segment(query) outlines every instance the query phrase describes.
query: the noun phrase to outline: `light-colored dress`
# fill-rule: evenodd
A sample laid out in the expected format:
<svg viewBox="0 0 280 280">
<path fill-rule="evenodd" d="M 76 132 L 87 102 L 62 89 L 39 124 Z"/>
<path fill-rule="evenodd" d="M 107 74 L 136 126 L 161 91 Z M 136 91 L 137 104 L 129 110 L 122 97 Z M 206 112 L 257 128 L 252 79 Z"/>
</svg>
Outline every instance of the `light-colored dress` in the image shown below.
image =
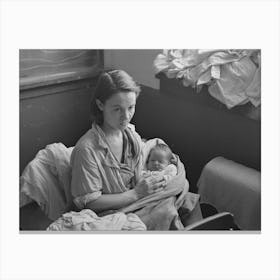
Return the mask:
<svg viewBox="0 0 280 280">
<path fill-rule="evenodd" d="M 79 139 L 72 153 L 71 158 L 72 175 L 71 186 L 71 192 L 74 198 L 74 202 L 79 209 L 83 209 L 87 203 L 91 202 L 99 198 L 103 194 L 111 194 L 124 192 L 134 187 L 139 177 L 141 165 L 141 149 L 142 141 L 140 137 L 135 131 L 134 126 L 130 124 L 124 131 L 123 136 L 124 141 L 123 152 L 123 162 L 121 163 L 117 160 L 111 151 L 107 142 L 103 131 L 97 124 L 93 124 L 91 129 Z"/>
</svg>

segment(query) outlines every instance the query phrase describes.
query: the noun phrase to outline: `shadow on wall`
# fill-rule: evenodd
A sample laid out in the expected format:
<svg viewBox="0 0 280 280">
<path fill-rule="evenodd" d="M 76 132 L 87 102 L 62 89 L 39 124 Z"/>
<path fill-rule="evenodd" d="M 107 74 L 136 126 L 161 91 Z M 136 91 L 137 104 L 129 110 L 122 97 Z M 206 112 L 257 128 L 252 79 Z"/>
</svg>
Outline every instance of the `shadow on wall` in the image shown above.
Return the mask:
<svg viewBox="0 0 280 280">
<path fill-rule="evenodd" d="M 157 89 L 159 89 L 159 80 L 155 78 L 154 72 L 153 63 L 152 63 L 155 58 L 162 50 L 152 49 L 118 49 L 116 50 L 104 50 L 104 64 L 106 68 L 121 69 L 128 72 L 138 83 Z"/>
<path fill-rule="evenodd" d="M 89 117 L 89 107 L 91 96 L 96 80 L 90 80 L 75 82 L 75 89 L 69 84 L 65 85 L 62 91 L 51 94 L 39 96 L 31 98 L 24 98 L 24 94 L 21 95 L 20 106 L 20 175 L 28 162 L 33 159 L 38 151 L 47 145 L 53 143 L 60 142 L 67 146 L 73 146 L 82 135 L 90 128 L 91 124 Z M 36 94 L 38 95 L 42 89 L 36 88 Z"/>
</svg>

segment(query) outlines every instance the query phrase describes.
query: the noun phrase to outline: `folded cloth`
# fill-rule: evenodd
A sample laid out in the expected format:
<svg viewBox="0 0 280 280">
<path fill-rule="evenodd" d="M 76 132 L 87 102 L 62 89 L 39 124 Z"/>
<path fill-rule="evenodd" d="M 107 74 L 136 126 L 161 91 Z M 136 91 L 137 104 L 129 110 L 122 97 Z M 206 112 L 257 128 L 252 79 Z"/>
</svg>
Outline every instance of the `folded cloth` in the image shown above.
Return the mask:
<svg viewBox="0 0 280 280">
<path fill-rule="evenodd" d="M 237 50 L 221 49 L 211 50 L 203 49 L 192 49 L 186 50 L 183 49 L 179 50 L 164 50 L 162 54 L 158 54 L 154 62 L 155 73 L 164 72 L 168 78 L 173 78 L 182 79 L 184 86 L 188 86 L 197 87 L 204 84 L 209 86 L 209 94 L 216 99 L 226 105 L 229 109 L 238 105 L 242 105 L 249 102 L 257 108 L 261 103 L 261 54 L 260 50 L 254 49 L 241 49 Z"/>
<path fill-rule="evenodd" d="M 198 221 L 202 219 L 202 215 L 199 206 L 199 195 L 194 193 L 190 193 L 184 189 L 181 193 L 176 196 L 172 195 L 165 198 L 159 195 L 157 199 L 154 196 L 154 200 L 149 201 L 149 197 L 146 202 L 142 202 L 143 207 L 140 207 L 140 209 L 134 211 L 133 213 L 137 214 L 147 227 L 147 230 L 183 230 L 185 226 Z M 122 211 L 127 211 L 130 209 L 125 209 Z"/>
<path fill-rule="evenodd" d="M 138 216 L 132 213 L 126 215 L 126 214 L 120 212 L 100 217 L 96 213 L 89 209 L 85 209 L 78 212 L 72 211 L 64 214 L 47 228 L 48 231 L 82 231 L 107 230 L 111 231 L 126 230 L 130 231 L 133 230 L 141 231 L 146 230 L 145 224 L 140 220 Z"/>
<path fill-rule="evenodd" d="M 25 168 L 20 178 L 20 206 L 24 206 L 30 200 L 36 201 L 42 210 L 51 220 L 55 220 L 68 210 L 72 204 L 72 197 L 70 191 L 71 171 L 70 162 L 70 156 L 73 148 L 68 148 L 61 143 L 56 143 L 45 146 L 46 148 L 38 152 L 35 157 Z"/>
<path fill-rule="evenodd" d="M 208 203 L 214 206 L 220 212 L 226 211 L 231 212 L 234 216 L 235 221 L 239 228 L 243 230 L 261 230 L 261 173 L 258 171 L 222 157 L 217 157 L 207 163 L 202 172 L 198 182 L 198 192 L 201 197 L 201 203 Z"/>
</svg>

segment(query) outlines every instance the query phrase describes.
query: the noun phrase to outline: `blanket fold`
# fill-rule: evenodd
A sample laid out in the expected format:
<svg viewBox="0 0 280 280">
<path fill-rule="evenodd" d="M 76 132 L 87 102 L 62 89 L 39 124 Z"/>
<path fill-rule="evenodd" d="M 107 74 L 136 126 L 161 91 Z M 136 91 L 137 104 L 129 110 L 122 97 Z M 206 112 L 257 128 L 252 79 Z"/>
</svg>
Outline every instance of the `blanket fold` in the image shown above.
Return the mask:
<svg viewBox="0 0 280 280">
<path fill-rule="evenodd" d="M 85 209 L 78 212 L 72 211 L 64 214 L 47 228 L 48 231 L 92 231 L 99 230 L 106 231 L 129 230 L 127 231 L 134 230 L 141 231 L 146 230 L 145 224 L 140 220 L 138 216 L 132 213 L 126 214 L 120 212 L 104 216 L 105 217 L 99 217 L 96 213 L 89 209 Z"/>
<path fill-rule="evenodd" d="M 45 149 L 40 150 L 32 161 L 25 168 L 20 178 L 20 207 L 21 207 L 34 200 L 49 219 L 54 220 L 60 217 L 65 211 L 69 211 L 72 205 L 72 198 L 70 190 L 71 171 L 70 162 L 70 157 L 73 147 L 68 148 L 61 143 L 52 143 L 54 144 L 47 145 Z"/>
</svg>

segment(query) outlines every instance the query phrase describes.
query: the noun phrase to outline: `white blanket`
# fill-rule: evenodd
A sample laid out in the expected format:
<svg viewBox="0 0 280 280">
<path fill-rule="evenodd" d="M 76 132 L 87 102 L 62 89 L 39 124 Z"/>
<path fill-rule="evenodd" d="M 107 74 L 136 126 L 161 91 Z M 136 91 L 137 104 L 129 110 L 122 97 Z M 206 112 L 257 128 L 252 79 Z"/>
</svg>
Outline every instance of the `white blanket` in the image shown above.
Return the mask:
<svg viewBox="0 0 280 280">
<path fill-rule="evenodd" d="M 198 87 L 204 84 L 208 85 L 209 94 L 230 108 L 250 102 L 257 108 L 261 103 L 261 52 L 257 49 L 242 49 L 238 50 L 220 49 L 180 49 L 178 50 L 165 50 L 155 58 L 154 65 L 156 73 L 165 72 L 168 78 L 176 78 L 182 80 L 184 86 Z"/>
<path fill-rule="evenodd" d="M 78 212 L 72 211 L 64 214 L 57 220 L 50 225 L 47 229 L 49 231 L 92 231 L 99 230 L 108 231 L 131 230 L 142 231 L 147 229 L 145 225 L 136 214 L 130 213 L 126 215 L 126 214 L 120 212 L 104 216 L 105 217 L 99 217 L 96 213 L 89 209 L 85 209 Z"/>
<path fill-rule="evenodd" d="M 23 206 L 32 200 L 38 203 L 42 210 L 51 220 L 55 220 L 68 210 L 72 203 L 72 199 L 70 191 L 71 172 L 70 161 L 70 156 L 73 148 L 68 148 L 61 143 L 56 143 L 49 145 L 44 149 L 39 151 L 31 162 L 25 168 L 20 179 L 20 207 Z"/>
</svg>

